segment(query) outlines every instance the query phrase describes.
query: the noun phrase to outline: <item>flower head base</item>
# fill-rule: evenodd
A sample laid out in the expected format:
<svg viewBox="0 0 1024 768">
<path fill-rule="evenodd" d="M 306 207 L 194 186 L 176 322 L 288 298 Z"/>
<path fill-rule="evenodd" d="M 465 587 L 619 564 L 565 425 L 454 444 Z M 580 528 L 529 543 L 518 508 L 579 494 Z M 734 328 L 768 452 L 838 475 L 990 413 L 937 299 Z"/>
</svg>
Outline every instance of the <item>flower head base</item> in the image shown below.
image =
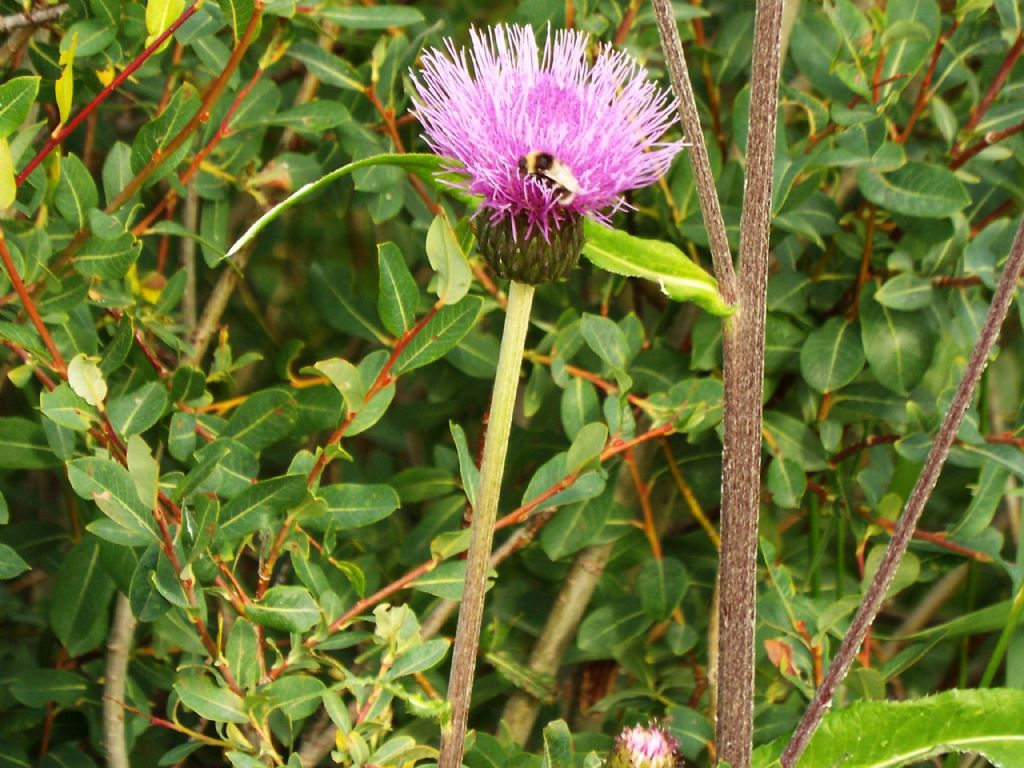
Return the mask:
<svg viewBox="0 0 1024 768">
<path fill-rule="evenodd" d="M 608 761 L 609 768 L 672 768 L 681 763 L 677 761 L 676 752 L 679 742 L 662 727 L 654 722 L 645 727 L 640 725 L 624 729 L 617 739 Z"/>
<path fill-rule="evenodd" d="M 493 223 L 507 222 L 515 239 L 541 234 L 550 243 L 552 230 L 586 216 L 607 222 L 611 214 L 623 207 L 622 192 L 650 184 L 665 173 L 683 143 L 658 140 L 674 122 L 674 100 L 647 79 L 645 70 L 625 53 L 601 46 L 592 64 L 587 57 L 588 38 L 583 32 L 562 30 L 550 36 L 540 49 L 530 26 L 499 26 L 487 31 L 471 30 L 472 45 L 468 53 L 447 40 L 446 51 L 432 49 L 423 53 L 421 73 L 412 75 L 415 91 L 415 112 L 434 151 L 457 162 L 453 169 L 466 175 L 460 186 L 483 199 L 482 213 Z"/>
</svg>

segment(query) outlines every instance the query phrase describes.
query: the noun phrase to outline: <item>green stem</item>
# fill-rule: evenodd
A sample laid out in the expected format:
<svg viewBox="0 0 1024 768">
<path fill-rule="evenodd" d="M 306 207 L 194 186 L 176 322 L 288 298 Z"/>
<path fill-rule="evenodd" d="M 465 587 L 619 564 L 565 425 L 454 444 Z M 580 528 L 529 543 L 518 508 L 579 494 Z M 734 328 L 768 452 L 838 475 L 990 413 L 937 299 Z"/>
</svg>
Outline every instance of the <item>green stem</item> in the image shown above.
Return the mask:
<svg viewBox="0 0 1024 768">
<path fill-rule="evenodd" d="M 471 541 L 468 553 L 464 588 L 453 652 L 448 694 L 451 705 L 451 720 L 442 729 L 439 768 L 460 768 L 483 612 L 487 573 L 500 493 L 500 489 L 534 290 L 533 286 L 513 281 L 510 286 L 505 322 L 483 454 L 477 507 L 473 512 Z"/>
<path fill-rule="evenodd" d="M 1011 640 L 1017 629 L 1024 606 L 1024 580 L 1022 580 L 1014 597 L 1010 613 L 998 639 L 996 647 L 991 656 L 978 686 L 980 688 L 986 688 L 990 686 L 1001 664 Z"/>
</svg>

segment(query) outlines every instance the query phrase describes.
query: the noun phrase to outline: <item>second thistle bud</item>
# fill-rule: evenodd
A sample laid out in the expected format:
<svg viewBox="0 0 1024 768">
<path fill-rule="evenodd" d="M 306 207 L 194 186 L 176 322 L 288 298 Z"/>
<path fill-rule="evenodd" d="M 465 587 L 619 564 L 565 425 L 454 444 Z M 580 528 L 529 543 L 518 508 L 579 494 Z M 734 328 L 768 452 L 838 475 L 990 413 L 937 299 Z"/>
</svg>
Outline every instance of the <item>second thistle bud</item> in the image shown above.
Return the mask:
<svg viewBox="0 0 1024 768">
<path fill-rule="evenodd" d="M 677 758 L 678 741 L 661 726 L 654 722 L 645 727 L 640 725 L 624 729 L 617 738 L 613 749 L 608 758 L 608 768 L 672 768 L 683 763 Z"/>
</svg>

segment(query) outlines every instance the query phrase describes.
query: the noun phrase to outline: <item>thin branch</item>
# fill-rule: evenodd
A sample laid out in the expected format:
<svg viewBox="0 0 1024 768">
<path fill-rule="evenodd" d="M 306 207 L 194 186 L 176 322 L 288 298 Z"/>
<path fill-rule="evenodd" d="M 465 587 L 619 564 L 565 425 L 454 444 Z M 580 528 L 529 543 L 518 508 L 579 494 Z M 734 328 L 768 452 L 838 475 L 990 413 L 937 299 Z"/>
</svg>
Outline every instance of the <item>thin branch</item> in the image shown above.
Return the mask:
<svg viewBox="0 0 1024 768">
<path fill-rule="evenodd" d="M 13 262 L 2 231 L 0 229 L 0 257 L 8 274 L 9 279 L 38 333 L 51 355 L 50 368 L 62 376 L 66 378 L 67 366 L 61 354 L 40 315 L 37 308 Z"/>
<path fill-rule="evenodd" d="M 107 641 L 107 653 L 103 702 L 103 742 L 106 754 L 106 764 L 111 768 L 131 768 L 125 738 L 124 707 L 122 703 L 125 697 L 127 674 L 133 635 L 137 622 L 132 612 L 128 598 L 122 594 L 117 594 L 113 621 Z"/>
<path fill-rule="evenodd" d="M 45 145 L 17 176 L 16 185 L 20 186 L 32 172 L 50 153 L 58 145 L 109 96 L 156 52 L 177 29 L 198 10 L 201 2 L 197 1 L 191 5 L 149 46 L 140 54 L 72 119 L 51 136 Z"/>
<path fill-rule="evenodd" d="M 685 135 L 692 145 L 689 155 L 692 163 L 715 272 L 721 294 L 726 303 L 735 305 L 739 297 L 736 278 L 722 214 L 712 173 L 696 102 L 670 0 L 652 0 L 659 31 Z"/>
<path fill-rule="evenodd" d="M 933 444 L 917 482 L 908 500 L 880 564 L 846 636 L 829 669 L 824 681 L 808 707 L 791 741 L 782 755 L 782 765 L 786 768 L 795 766 L 831 703 L 836 690 L 848 671 L 859 647 L 877 615 L 911 539 L 924 508 L 933 490 L 989 357 L 1010 306 L 1018 279 L 1024 266 L 1024 218 L 1022 218 L 983 327 L 964 374 Z"/>
<path fill-rule="evenodd" d="M 759 0 L 756 8 L 744 197 L 741 217 L 739 311 L 725 322 L 723 333 L 724 433 L 720 569 L 719 700 L 717 727 L 718 757 L 736 768 L 750 768 L 753 730 L 757 541 L 757 529 L 760 492 L 761 438 L 766 301 L 773 172 L 777 114 L 779 63 L 783 0 Z"/>
<path fill-rule="evenodd" d="M 58 19 L 68 8 L 68 3 L 63 3 L 49 8 L 34 9 L 27 13 L 14 14 L 0 17 L 0 33 L 7 33 L 18 28 L 40 25 Z"/>
</svg>

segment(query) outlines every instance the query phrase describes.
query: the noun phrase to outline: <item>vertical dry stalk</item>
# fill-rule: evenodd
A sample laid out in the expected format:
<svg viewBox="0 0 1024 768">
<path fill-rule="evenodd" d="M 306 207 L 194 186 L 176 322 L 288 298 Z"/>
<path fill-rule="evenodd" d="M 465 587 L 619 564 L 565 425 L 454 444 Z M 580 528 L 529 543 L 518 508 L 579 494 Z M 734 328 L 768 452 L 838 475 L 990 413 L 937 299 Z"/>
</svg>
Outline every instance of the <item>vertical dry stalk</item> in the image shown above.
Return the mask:
<svg viewBox="0 0 1024 768">
<path fill-rule="evenodd" d="M 745 187 L 741 228 L 740 277 L 735 277 L 695 101 L 669 0 L 652 0 L 662 41 L 687 138 L 694 142 L 691 157 L 720 292 L 728 303 L 739 305 L 738 313 L 726 321 L 723 334 L 725 402 L 725 431 L 723 461 L 722 537 L 720 575 L 718 670 L 719 696 L 717 738 L 719 756 L 737 768 L 750 767 L 753 727 L 754 639 L 756 587 L 757 517 L 759 503 L 765 307 L 783 0 L 761 0 L 757 3 Z"/>
<path fill-rule="evenodd" d="M 765 315 L 780 48 L 783 0 L 759 0 L 756 13 L 744 195 L 741 224 L 739 291 L 739 312 L 726 321 L 723 334 L 724 418 L 723 482 L 721 535 L 717 746 L 719 757 L 737 768 L 750 768 L 753 737 L 757 538 L 760 480 Z"/>
<path fill-rule="evenodd" d="M 847 634 L 822 683 L 805 713 L 791 741 L 782 755 L 782 766 L 790 768 L 796 764 L 830 705 L 838 685 L 845 677 L 866 634 L 876 617 L 908 546 L 925 505 L 935 486 L 967 408 L 972 399 L 1012 300 L 1015 287 L 1024 266 L 1024 217 L 1022 217 L 1005 267 L 977 343 L 967 364 L 966 370 L 939 430 L 914 488 L 910 495 L 881 562 Z"/>
</svg>

